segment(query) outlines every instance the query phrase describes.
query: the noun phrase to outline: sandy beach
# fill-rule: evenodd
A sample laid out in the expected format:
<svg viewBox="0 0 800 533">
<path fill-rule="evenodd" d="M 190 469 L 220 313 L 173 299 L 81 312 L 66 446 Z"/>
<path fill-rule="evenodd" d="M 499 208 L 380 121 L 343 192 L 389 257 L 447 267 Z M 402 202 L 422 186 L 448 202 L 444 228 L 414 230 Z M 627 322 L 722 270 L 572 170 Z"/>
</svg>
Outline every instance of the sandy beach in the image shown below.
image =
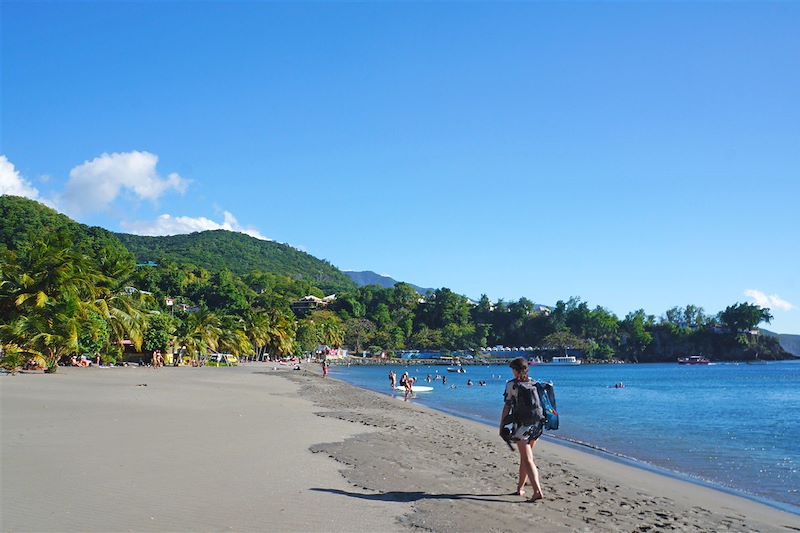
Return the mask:
<svg viewBox="0 0 800 533">
<path fill-rule="evenodd" d="M 234 368 L 166 368 L 60 369 L 57 375 L 29 374 L 0 377 L 2 447 L 0 525 L 3 531 L 391 531 L 418 529 L 437 531 L 800 531 L 800 517 L 741 498 L 621 464 L 546 441 L 537 446 L 537 461 L 547 499 L 530 504 L 513 494 L 518 459 L 496 435 L 495 429 L 320 377 L 315 368 L 298 372 L 261 364 Z"/>
</svg>

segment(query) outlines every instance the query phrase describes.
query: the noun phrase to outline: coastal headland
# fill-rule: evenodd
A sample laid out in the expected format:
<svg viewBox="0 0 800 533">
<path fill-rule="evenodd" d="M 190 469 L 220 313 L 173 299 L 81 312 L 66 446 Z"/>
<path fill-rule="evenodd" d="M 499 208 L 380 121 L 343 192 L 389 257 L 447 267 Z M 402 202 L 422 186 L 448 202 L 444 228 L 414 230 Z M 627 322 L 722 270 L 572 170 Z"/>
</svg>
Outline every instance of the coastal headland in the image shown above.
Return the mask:
<svg viewBox="0 0 800 533">
<path fill-rule="evenodd" d="M 255 364 L 232 368 L 67 368 L 54 375 L 28 374 L 0 377 L 2 448 L 2 491 L 0 528 L 4 531 L 195 531 L 224 530 L 264 531 L 398 531 L 422 528 L 433 531 L 798 531 L 800 517 L 741 498 L 618 463 L 543 440 L 535 451 L 547 499 L 530 504 L 513 494 L 518 459 L 496 435 L 496 429 L 320 377 L 314 365 L 295 372 L 284 366 Z"/>
</svg>

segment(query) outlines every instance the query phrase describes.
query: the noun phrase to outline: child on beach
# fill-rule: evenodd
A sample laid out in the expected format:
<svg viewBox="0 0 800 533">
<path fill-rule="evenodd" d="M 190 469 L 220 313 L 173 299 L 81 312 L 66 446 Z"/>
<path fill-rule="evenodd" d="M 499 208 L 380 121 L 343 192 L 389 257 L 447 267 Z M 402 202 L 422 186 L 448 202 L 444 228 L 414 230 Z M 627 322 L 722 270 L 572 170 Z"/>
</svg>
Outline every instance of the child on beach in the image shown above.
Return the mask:
<svg viewBox="0 0 800 533">
<path fill-rule="evenodd" d="M 390 369 L 389 375 L 391 391 L 392 389 L 393 391 L 396 385 L 396 375 L 394 371 Z"/>
<path fill-rule="evenodd" d="M 519 474 L 516 493 L 521 496 L 525 496 L 525 484 L 529 479 L 534 491 L 529 501 L 535 501 L 543 498 L 537 467 L 533 459 L 533 452 L 537 439 L 542 435 L 543 423 L 529 425 L 519 424 L 516 420 L 512 428 L 509 440 L 516 443 L 520 455 Z M 529 382 L 527 361 L 520 356 L 509 363 L 515 378 L 508 381 L 504 393 L 504 405 L 500 420 L 500 435 L 505 438 L 504 433 L 505 426 L 508 422 L 508 415 L 513 412 L 518 395 L 518 390 L 521 384 Z"/>
</svg>

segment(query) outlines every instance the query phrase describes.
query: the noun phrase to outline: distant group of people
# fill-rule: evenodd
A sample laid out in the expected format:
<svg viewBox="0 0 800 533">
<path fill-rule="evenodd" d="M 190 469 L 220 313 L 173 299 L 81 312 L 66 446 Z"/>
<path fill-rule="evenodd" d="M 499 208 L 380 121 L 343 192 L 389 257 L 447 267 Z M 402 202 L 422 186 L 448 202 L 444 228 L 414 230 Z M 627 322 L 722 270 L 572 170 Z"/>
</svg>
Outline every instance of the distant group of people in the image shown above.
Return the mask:
<svg viewBox="0 0 800 533">
<path fill-rule="evenodd" d="M 409 377 L 408 372 L 404 372 L 400 379 L 400 386 L 405 388 L 407 383 L 409 383 L 409 392 L 411 392 L 411 386 L 418 379 L 415 377 Z M 443 385 L 447 385 L 447 376 L 439 375 L 432 376 L 431 374 L 427 374 L 425 381 L 428 383 L 441 380 Z M 390 370 L 389 374 L 390 386 L 391 390 L 395 390 L 397 386 L 397 379 L 394 371 Z M 477 385 L 482 387 L 487 385 L 487 381 L 483 380 L 478 380 Z M 466 383 L 467 386 L 471 386 L 475 385 L 472 379 L 468 379 Z M 449 387 L 454 389 L 458 387 L 453 384 Z"/>
<path fill-rule="evenodd" d="M 417 381 L 417 377 L 410 377 L 408 372 L 404 372 L 400 378 L 399 385 L 410 392 L 412 392 L 413 383 Z M 447 376 L 437 374 L 434 376 L 427 374 L 424 380 L 428 383 L 435 381 L 441 381 L 443 386 L 447 384 Z M 397 378 L 396 373 L 391 369 L 388 375 L 390 382 L 390 389 L 394 391 L 397 387 Z M 487 385 L 487 380 L 479 380 L 476 385 L 483 387 Z M 467 386 L 471 386 L 475 385 L 472 379 L 468 379 L 466 383 Z M 451 384 L 450 388 L 453 389 L 457 388 L 457 385 Z"/>
<path fill-rule="evenodd" d="M 74 355 L 70 358 L 70 365 L 76 367 L 89 367 L 92 363 L 85 355 L 81 355 L 79 358 Z"/>
<path fill-rule="evenodd" d="M 408 372 L 404 372 L 400 377 L 399 384 L 403 389 L 406 398 L 407 400 L 409 396 L 413 391 L 413 385 L 416 381 L 416 378 L 411 377 Z M 397 387 L 397 380 L 395 372 L 391 369 L 388 375 L 390 382 L 390 387 L 393 392 Z"/>
</svg>

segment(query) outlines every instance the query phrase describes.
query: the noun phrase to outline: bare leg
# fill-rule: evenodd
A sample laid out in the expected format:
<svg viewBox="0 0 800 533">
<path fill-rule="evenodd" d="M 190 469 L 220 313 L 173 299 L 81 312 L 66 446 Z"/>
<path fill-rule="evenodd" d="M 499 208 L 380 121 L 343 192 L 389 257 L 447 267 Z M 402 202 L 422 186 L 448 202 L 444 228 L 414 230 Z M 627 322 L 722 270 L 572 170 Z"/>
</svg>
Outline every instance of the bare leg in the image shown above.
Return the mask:
<svg viewBox="0 0 800 533">
<path fill-rule="evenodd" d="M 520 460 L 518 481 L 517 488 L 517 494 L 524 497 L 526 493 L 524 487 L 528 477 L 524 463 L 522 457 L 522 450 L 520 447 Z"/>
<path fill-rule="evenodd" d="M 535 441 L 529 445 L 526 441 L 521 441 L 517 443 L 520 454 L 520 468 L 531 482 L 534 492 L 529 501 L 534 501 L 543 498 L 538 472 L 538 470 L 533 460 L 533 448 L 535 445 Z"/>
</svg>

